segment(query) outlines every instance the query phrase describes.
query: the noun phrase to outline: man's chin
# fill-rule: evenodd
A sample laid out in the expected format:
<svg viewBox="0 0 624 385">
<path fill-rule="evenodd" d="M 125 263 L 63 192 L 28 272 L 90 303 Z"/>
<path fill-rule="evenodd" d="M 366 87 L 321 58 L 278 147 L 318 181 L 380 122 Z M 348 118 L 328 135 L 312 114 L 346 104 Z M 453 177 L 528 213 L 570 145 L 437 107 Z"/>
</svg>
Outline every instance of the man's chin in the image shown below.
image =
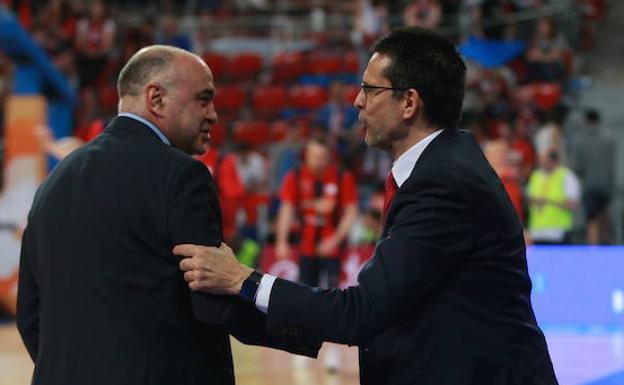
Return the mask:
<svg viewBox="0 0 624 385">
<path fill-rule="evenodd" d="M 207 150 L 207 146 L 202 146 L 204 147 L 199 147 L 194 149 L 193 154 L 194 155 L 200 156 L 204 154 Z"/>
<path fill-rule="evenodd" d="M 209 142 L 207 139 L 206 141 L 202 141 L 199 143 L 195 145 L 193 153 L 195 154 L 193 155 L 202 155 L 208 150 L 209 146 Z"/>
</svg>

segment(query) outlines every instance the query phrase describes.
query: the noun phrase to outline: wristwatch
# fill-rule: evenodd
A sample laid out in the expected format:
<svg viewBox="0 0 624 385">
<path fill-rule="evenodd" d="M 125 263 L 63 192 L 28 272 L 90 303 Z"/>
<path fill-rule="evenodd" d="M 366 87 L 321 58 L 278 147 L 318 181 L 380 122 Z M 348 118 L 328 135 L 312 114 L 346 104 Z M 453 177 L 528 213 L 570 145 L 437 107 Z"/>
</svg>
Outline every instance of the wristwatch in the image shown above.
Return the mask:
<svg viewBox="0 0 624 385">
<path fill-rule="evenodd" d="M 253 302 L 255 301 L 256 294 L 262 278 L 263 274 L 255 270 L 243 281 L 241 289 L 239 293 L 239 296 L 246 300 Z"/>
</svg>

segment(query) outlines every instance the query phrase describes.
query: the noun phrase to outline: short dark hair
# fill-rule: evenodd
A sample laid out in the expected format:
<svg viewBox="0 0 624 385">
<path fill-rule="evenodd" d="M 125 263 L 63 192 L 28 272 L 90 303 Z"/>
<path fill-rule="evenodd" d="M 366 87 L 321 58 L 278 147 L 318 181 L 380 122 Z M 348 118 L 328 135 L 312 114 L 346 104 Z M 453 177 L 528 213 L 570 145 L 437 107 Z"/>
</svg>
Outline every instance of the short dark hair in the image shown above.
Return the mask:
<svg viewBox="0 0 624 385">
<path fill-rule="evenodd" d="M 315 143 L 321 145 L 321 146 L 329 148 L 331 144 L 330 139 L 327 133 L 322 130 L 318 130 L 310 134 L 307 142 L 310 143 Z"/>
<path fill-rule="evenodd" d="M 188 52 L 175 47 L 162 45 L 153 45 L 140 50 L 132 56 L 120 71 L 117 82 L 117 87 L 120 98 L 127 95 L 132 96 L 137 96 L 141 91 L 142 87 L 155 77 L 156 75 L 164 72 L 170 69 L 176 56 L 181 53 Z"/>
<path fill-rule="evenodd" d="M 415 88 L 424 102 L 426 119 L 431 123 L 442 128 L 451 128 L 456 126 L 460 119 L 465 87 L 465 64 L 453 44 L 442 36 L 430 30 L 412 27 L 395 30 L 377 42 L 372 51 L 387 56 L 392 60 L 385 70 L 384 75 L 395 88 Z"/>
</svg>

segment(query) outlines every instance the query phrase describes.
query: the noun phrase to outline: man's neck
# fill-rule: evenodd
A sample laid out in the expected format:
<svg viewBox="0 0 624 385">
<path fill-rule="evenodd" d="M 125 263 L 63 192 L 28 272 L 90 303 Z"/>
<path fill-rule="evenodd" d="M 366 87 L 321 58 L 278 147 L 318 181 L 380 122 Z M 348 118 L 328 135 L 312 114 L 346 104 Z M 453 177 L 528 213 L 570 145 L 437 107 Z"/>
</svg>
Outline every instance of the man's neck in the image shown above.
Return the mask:
<svg viewBox="0 0 624 385">
<path fill-rule="evenodd" d="M 440 129 L 436 127 L 424 127 L 414 129 L 404 140 L 397 144 L 392 150 L 390 154 L 394 160 L 398 159 L 401 155 L 407 151 L 419 142 Z"/>
</svg>

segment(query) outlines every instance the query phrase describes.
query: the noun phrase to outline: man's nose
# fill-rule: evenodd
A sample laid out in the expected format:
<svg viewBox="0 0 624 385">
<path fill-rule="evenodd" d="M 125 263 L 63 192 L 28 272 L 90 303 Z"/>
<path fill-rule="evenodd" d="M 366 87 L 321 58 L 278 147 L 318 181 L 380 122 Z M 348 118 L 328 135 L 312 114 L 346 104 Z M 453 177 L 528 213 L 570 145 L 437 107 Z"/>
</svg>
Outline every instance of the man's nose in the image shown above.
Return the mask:
<svg viewBox="0 0 624 385">
<path fill-rule="evenodd" d="M 213 124 L 217 123 L 218 119 L 218 115 L 215 108 L 214 103 L 211 103 L 206 109 L 205 113 L 206 117 L 206 121 L 207 120 L 212 124 Z"/>
<path fill-rule="evenodd" d="M 353 104 L 355 108 L 360 109 L 360 110 L 364 108 L 365 102 L 366 101 L 363 89 L 360 89 L 355 99 Z"/>
</svg>

